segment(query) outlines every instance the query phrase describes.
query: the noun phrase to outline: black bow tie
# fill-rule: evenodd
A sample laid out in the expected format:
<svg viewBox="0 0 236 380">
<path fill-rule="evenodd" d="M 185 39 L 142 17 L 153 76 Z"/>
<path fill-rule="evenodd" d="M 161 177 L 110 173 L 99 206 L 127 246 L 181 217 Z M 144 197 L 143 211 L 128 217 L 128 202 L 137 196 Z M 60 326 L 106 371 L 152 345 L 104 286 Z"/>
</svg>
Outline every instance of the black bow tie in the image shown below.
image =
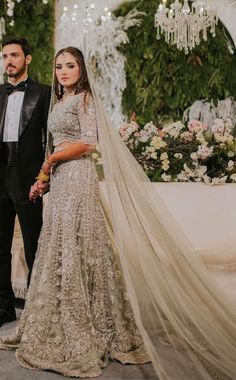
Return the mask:
<svg viewBox="0 0 236 380">
<path fill-rule="evenodd" d="M 25 91 L 26 86 L 26 82 L 24 81 L 21 82 L 15 86 L 13 84 L 9 83 L 10 82 L 5 83 L 5 90 L 6 94 L 10 94 L 14 91 Z"/>
</svg>

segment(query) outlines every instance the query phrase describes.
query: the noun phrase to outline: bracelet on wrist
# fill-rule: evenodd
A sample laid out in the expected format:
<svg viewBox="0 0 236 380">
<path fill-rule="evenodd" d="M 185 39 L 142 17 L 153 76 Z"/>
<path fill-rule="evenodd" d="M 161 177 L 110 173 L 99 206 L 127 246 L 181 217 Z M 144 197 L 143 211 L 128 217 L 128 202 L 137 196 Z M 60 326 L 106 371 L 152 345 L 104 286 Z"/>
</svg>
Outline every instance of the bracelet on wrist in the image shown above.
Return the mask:
<svg viewBox="0 0 236 380">
<path fill-rule="evenodd" d="M 37 177 L 35 178 L 38 180 L 40 180 L 44 182 L 49 182 L 50 176 L 47 174 L 42 171 L 44 170 L 40 170 L 40 171 Z"/>
</svg>

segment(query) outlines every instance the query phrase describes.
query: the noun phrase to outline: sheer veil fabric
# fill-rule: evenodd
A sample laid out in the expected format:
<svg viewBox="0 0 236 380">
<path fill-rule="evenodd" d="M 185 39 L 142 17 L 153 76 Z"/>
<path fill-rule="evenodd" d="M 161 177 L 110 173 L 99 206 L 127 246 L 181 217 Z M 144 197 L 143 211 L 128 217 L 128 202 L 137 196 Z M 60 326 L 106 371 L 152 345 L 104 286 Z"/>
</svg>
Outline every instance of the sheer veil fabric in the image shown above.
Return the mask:
<svg viewBox="0 0 236 380">
<path fill-rule="evenodd" d="M 235 380 L 236 368 L 236 307 L 224 291 L 213 279 L 196 254 L 179 226 L 141 168 L 125 145 L 105 112 L 97 91 L 95 79 L 87 63 L 88 76 L 96 106 L 99 142 L 103 164 L 106 192 L 100 195 L 108 230 L 115 254 L 119 256 L 130 300 L 136 321 L 157 374 L 161 380 L 176 379 L 180 380 L 194 378 L 188 372 L 195 373 L 195 378 L 200 380 L 227 379 Z M 174 367 L 170 365 L 170 361 L 174 362 Z"/>
</svg>

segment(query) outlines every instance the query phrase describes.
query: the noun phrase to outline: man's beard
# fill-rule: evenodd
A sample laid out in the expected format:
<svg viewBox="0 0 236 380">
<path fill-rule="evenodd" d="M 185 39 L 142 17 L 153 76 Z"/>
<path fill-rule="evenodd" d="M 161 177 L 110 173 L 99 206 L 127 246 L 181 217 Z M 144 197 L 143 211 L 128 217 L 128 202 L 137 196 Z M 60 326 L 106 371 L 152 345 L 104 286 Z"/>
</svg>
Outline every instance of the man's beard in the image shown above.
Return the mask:
<svg viewBox="0 0 236 380">
<path fill-rule="evenodd" d="M 10 78 L 16 78 L 20 76 L 25 72 L 26 72 L 26 64 L 24 64 L 17 72 L 13 73 L 9 72 L 11 73 L 8 73 L 7 70 L 6 71 L 7 76 Z M 16 67 L 12 66 L 10 66 L 14 68 Z"/>
</svg>

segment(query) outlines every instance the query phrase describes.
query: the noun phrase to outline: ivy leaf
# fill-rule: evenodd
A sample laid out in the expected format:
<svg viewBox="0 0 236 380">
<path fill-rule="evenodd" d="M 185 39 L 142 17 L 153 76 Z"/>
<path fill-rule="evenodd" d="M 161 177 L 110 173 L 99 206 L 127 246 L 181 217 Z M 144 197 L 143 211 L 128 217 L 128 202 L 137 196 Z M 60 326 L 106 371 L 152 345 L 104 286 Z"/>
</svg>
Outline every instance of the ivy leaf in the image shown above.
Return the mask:
<svg viewBox="0 0 236 380">
<path fill-rule="evenodd" d="M 167 106 L 171 109 L 173 110 L 176 109 L 179 105 L 179 100 L 180 100 L 178 96 L 177 95 L 175 96 L 169 96 L 165 98 Z"/>
</svg>

